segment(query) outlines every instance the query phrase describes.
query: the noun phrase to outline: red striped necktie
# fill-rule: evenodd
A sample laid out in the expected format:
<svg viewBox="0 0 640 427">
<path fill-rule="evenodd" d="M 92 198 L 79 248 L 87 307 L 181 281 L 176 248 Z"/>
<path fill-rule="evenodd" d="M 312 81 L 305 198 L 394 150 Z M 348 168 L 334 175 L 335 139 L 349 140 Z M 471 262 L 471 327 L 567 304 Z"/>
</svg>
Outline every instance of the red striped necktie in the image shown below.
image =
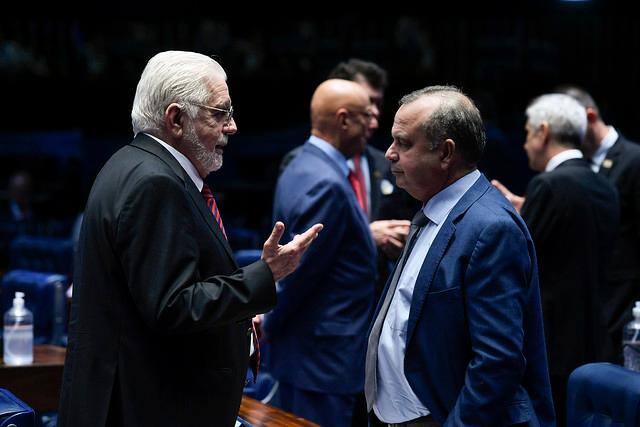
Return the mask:
<svg viewBox="0 0 640 427">
<path fill-rule="evenodd" d="M 217 204 L 213 193 L 208 185 L 204 184 L 201 192 L 205 200 L 217 223 L 225 238 L 228 240 Z"/>
<path fill-rule="evenodd" d="M 360 156 L 358 155 L 353 157 L 352 158 L 354 168 L 353 170 L 349 169 L 348 179 L 354 191 L 359 204 L 364 213 L 368 216 L 368 211 L 366 191 L 366 186 L 360 162 Z"/>
</svg>

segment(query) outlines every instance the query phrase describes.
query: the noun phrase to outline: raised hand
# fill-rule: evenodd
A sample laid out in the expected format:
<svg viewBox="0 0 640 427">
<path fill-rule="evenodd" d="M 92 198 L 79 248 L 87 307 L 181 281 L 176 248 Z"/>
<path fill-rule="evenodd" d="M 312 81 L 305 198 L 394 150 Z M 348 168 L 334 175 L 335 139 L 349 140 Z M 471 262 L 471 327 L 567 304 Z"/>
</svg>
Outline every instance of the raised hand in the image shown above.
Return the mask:
<svg viewBox="0 0 640 427">
<path fill-rule="evenodd" d="M 270 236 L 265 242 L 263 246 L 262 258 L 267 264 L 271 270 L 275 281 L 279 281 L 295 270 L 299 264 L 301 257 L 312 242 L 323 228 L 323 224 L 315 224 L 303 233 L 295 236 L 290 242 L 285 245 L 280 245 L 279 242 L 284 232 L 285 228 L 284 224 L 279 221 L 275 224 Z"/>
</svg>

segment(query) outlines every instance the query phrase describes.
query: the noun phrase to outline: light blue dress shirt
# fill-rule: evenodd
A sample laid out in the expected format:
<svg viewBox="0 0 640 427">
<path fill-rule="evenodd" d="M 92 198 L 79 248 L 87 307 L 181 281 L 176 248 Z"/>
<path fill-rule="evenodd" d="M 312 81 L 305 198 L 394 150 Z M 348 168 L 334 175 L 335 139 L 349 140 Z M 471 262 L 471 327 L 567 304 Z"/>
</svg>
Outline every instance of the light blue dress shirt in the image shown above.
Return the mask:
<svg viewBox="0 0 640 427">
<path fill-rule="evenodd" d="M 377 387 L 376 398 L 373 408 L 377 418 L 386 423 L 399 423 L 409 421 L 431 413 L 417 397 L 411 388 L 404 374 L 404 362 L 406 346 L 406 333 L 413 292 L 418 275 L 433 242 L 449 213 L 480 176 L 480 171 L 474 170 L 442 190 L 430 199 L 423 208 L 423 212 L 430 221 L 421 231 L 400 275 L 397 287 L 385 318 L 378 347 L 377 370 Z"/>
</svg>

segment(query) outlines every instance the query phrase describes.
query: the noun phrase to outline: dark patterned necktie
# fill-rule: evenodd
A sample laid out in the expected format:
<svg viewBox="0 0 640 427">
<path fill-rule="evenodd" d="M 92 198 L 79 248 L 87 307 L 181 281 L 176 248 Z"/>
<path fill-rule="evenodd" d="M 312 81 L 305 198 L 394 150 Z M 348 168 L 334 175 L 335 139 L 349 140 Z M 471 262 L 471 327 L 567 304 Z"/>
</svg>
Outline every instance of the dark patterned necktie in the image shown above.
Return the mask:
<svg viewBox="0 0 640 427">
<path fill-rule="evenodd" d="M 208 185 L 204 184 L 201 192 L 205 200 L 217 223 L 225 238 L 228 240 L 224 227 L 220 213 L 213 193 Z"/>
</svg>

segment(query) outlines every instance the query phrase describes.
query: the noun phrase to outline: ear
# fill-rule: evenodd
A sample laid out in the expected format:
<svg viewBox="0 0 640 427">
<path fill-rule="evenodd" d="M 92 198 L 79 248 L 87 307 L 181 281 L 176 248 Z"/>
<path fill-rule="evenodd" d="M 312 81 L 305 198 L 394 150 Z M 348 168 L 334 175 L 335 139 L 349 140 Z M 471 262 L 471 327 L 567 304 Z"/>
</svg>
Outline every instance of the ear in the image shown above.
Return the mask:
<svg viewBox="0 0 640 427">
<path fill-rule="evenodd" d="M 443 166 L 443 169 L 448 169 L 452 163 L 454 159 L 456 152 L 456 143 L 452 139 L 448 138 L 439 146 L 440 153 L 439 151 L 441 165 Z"/>
<path fill-rule="evenodd" d="M 586 108 L 587 118 L 588 124 L 592 124 L 596 122 L 599 118 L 599 116 L 596 110 L 592 107 L 588 107 Z"/>
<path fill-rule="evenodd" d="M 550 127 L 548 121 L 544 121 L 539 125 L 538 132 L 540 132 L 543 139 L 543 141 L 546 146 L 550 140 Z"/>
<path fill-rule="evenodd" d="M 348 110 L 345 108 L 340 108 L 336 111 L 335 116 L 338 124 L 341 129 L 345 130 L 347 129 L 349 125 L 347 121 L 348 121 L 348 115 L 349 117 Z"/>
<path fill-rule="evenodd" d="M 166 131 L 170 134 L 175 138 L 181 138 L 183 131 L 183 127 L 185 115 L 180 105 L 176 103 L 172 103 L 165 109 L 164 118 L 164 123 Z"/>
</svg>

